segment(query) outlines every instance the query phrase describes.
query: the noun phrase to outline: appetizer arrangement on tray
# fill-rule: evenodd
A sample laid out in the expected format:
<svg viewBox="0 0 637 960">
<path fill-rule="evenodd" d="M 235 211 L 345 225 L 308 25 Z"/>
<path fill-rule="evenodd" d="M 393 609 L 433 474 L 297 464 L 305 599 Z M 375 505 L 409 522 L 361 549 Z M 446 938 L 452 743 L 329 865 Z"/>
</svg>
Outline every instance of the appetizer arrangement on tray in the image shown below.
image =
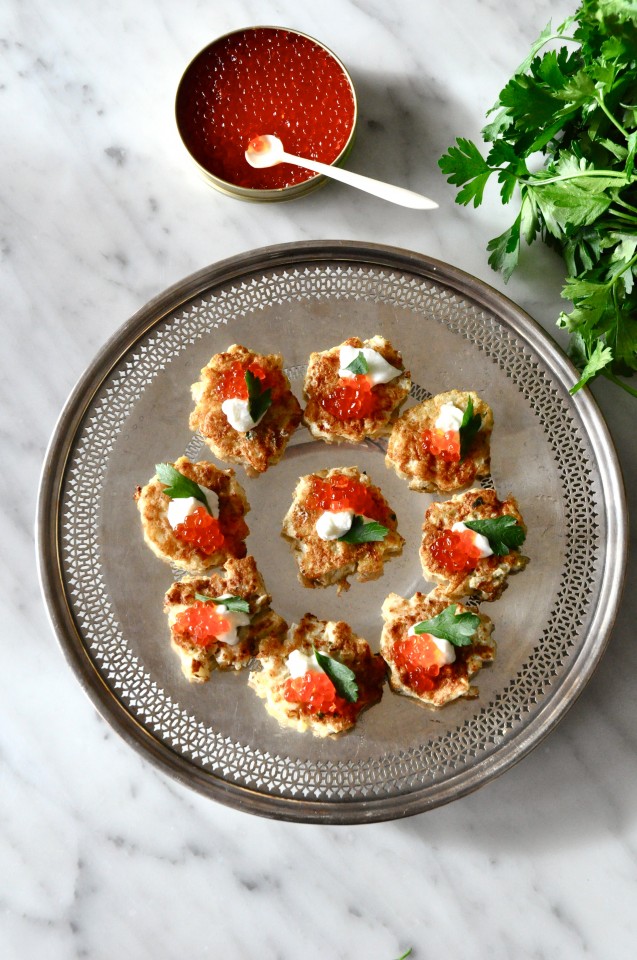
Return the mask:
<svg viewBox="0 0 637 960">
<path fill-rule="evenodd" d="M 386 678 L 392 691 L 437 709 L 460 697 L 478 696 L 471 679 L 496 653 L 491 619 L 477 610 L 481 601 L 496 601 L 507 586 L 507 577 L 525 568 L 528 559 L 519 552 L 527 531 L 514 497 L 499 498 L 494 489 L 471 486 L 477 479 L 489 477 L 493 411 L 475 392 L 454 390 L 426 399 L 399 415 L 413 383 L 400 354 L 384 337 L 352 338 L 328 350 L 310 355 L 304 385 L 305 411 L 293 394 L 280 355 L 261 355 L 237 344 L 212 357 L 191 389 L 195 405 L 189 422 L 221 462 L 241 464 L 249 477 L 258 477 L 277 464 L 301 421 L 317 441 L 360 443 L 369 438 L 388 437 L 386 464 L 416 492 L 455 493 L 449 500 L 432 502 L 424 516 L 420 554 L 424 579 L 436 584 L 430 593 L 404 598 L 390 592 L 382 606 L 383 626 L 379 654 L 344 621 L 320 620 L 310 612 L 292 626 L 270 606 L 272 598 L 247 547 L 249 503 L 233 469 L 222 470 L 207 461 L 192 462 L 186 457 L 156 465 L 156 474 L 135 493 L 146 543 L 158 557 L 187 574 L 170 585 L 163 599 L 171 643 L 189 682 L 207 682 L 214 670 L 249 670 L 248 683 L 280 725 L 323 737 L 351 730 L 362 711 L 380 701 Z M 402 553 L 405 541 L 397 529 L 397 517 L 377 484 L 356 466 L 325 469 L 299 478 L 281 533 L 291 546 L 301 584 L 308 589 L 336 587 L 338 594 L 348 590 L 351 575 L 364 582 L 382 577 L 385 563 Z"/>
</svg>

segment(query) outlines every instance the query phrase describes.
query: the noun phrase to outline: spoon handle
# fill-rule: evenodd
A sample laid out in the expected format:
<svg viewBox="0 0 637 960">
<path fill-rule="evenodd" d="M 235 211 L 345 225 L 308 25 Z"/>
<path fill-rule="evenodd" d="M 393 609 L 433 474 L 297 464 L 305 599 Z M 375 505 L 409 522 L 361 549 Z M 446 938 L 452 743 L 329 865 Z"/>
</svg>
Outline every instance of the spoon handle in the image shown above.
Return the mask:
<svg viewBox="0 0 637 960">
<path fill-rule="evenodd" d="M 435 201 L 409 190 L 374 179 L 339 167 L 332 166 L 313 160 L 300 158 L 284 152 L 281 157 L 281 162 L 286 162 L 321 174 L 402 206 L 422 210 L 439 208 Z"/>
</svg>

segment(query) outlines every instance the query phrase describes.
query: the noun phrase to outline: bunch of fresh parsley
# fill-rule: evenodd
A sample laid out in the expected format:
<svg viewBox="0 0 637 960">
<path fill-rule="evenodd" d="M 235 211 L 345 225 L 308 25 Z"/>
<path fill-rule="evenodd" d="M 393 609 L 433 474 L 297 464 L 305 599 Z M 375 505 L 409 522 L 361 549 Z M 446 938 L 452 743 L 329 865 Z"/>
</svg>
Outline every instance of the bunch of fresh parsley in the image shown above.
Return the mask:
<svg viewBox="0 0 637 960">
<path fill-rule="evenodd" d="M 482 135 L 491 146 L 485 159 L 474 143 L 461 137 L 438 162 L 449 182 L 460 187 L 457 203 L 480 205 L 488 178 L 496 174 L 503 203 L 509 202 L 519 186 L 520 210 L 512 226 L 488 244 L 490 265 L 508 280 L 518 261 L 521 237 L 529 244 L 538 236 L 562 253 L 568 273 L 562 296 L 574 304 L 570 313 L 561 313 L 557 323 L 571 333 L 571 355 L 582 374 L 572 393 L 601 373 L 635 397 L 637 391 L 621 379 L 637 371 L 637 162 L 637 0 L 584 0 L 576 12 L 554 30 L 549 22 L 526 58 L 501 92 Z M 532 168 L 541 154 L 541 170 Z"/>
</svg>

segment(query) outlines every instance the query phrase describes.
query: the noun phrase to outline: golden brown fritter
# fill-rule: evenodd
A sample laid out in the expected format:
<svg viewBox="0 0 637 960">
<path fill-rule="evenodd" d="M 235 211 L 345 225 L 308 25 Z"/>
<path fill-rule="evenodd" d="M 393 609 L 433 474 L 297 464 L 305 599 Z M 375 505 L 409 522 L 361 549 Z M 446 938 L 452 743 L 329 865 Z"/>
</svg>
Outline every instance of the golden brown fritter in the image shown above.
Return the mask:
<svg viewBox="0 0 637 960">
<path fill-rule="evenodd" d="M 457 599 L 473 594 L 483 600 L 492 601 L 500 597 L 507 585 L 507 576 L 523 569 L 528 564 L 528 558 L 514 550 L 503 556 L 493 555 L 477 560 L 475 567 L 468 571 L 449 572 L 441 566 L 432 554 L 432 545 L 457 522 L 493 518 L 508 515 L 513 516 L 526 533 L 526 528 L 515 499 L 510 495 L 503 501 L 499 500 L 495 491 L 475 488 L 454 496 L 450 500 L 431 504 L 426 513 L 424 522 L 420 556 L 425 579 L 440 584 L 440 590 L 450 598 Z"/>
<path fill-rule="evenodd" d="M 240 345 L 231 345 L 226 352 L 215 355 L 201 371 L 200 378 L 191 388 L 195 406 L 189 421 L 191 430 L 199 430 L 210 449 L 221 461 L 242 464 L 249 476 L 258 476 L 280 460 L 291 436 L 301 422 L 302 412 L 299 402 L 291 391 L 289 382 L 282 369 L 283 359 L 279 354 L 260 355 Z M 255 427 L 244 433 L 233 429 L 221 407 L 225 397 L 224 385 L 237 369 L 242 382 L 245 370 L 254 365 L 266 375 L 265 386 L 272 388 L 272 403 Z"/>
<path fill-rule="evenodd" d="M 303 419 L 313 436 L 329 443 L 345 441 L 362 442 L 365 438 L 385 435 L 390 432 L 392 420 L 407 397 L 411 388 L 410 374 L 405 370 L 401 355 L 390 343 L 379 335 L 364 341 L 357 337 L 351 337 L 343 343 L 328 350 L 311 354 L 304 385 L 304 395 L 307 401 Z M 371 391 L 376 401 L 372 414 L 361 418 L 345 420 L 338 418 L 324 406 L 324 402 L 331 397 L 343 382 L 338 376 L 340 348 L 346 345 L 359 348 L 368 347 L 380 353 L 388 363 L 402 371 L 401 375 L 387 383 L 375 385 Z"/>
<path fill-rule="evenodd" d="M 275 644 L 262 644 L 260 651 L 261 670 L 251 672 L 248 683 L 265 702 L 266 709 L 281 725 L 303 732 L 309 729 L 315 736 L 322 737 L 343 733 L 354 726 L 361 712 L 379 701 L 382 696 L 382 687 L 386 677 L 385 665 L 380 655 L 373 655 L 366 640 L 355 635 L 349 625 L 344 622 L 322 621 L 307 613 L 298 625 L 292 628 L 282 649 Z M 355 673 L 359 699 L 352 703 L 339 698 L 330 707 L 329 712 L 316 713 L 307 704 L 289 702 L 285 697 L 287 681 L 291 679 L 286 660 L 292 651 L 298 650 L 308 656 L 312 655 L 313 647 L 343 663 Z"/>
<path fill-rule="evenodd" d="M 299 570 L 299 580 L 306 587 L 325 587 L 337 583 L 339 593 L 349 588 L 348 577 L 355 574 L 360 582 L 377 579 L 382 575 L 384 562 L 402 553 L 404 539 L 397 531 L 397 518 L 380 491 L 370 480 L 368 476 L 354 466 L 321 471 L 301 477 L 295 489 L 291 506 L 283 521 L 282 535 L 292 544 Z M 308 502 L 315 480 L 329 480 L 342 475 L 363 485 L 369 492 L 374 504 L 373 516 L 369 518 L 377 520 L 390 531 L 382 541 L 356 544 L 335 540 L 322 540 L 316 531 L 316 522 L 323 512 L 322 508 L 313 506 Z"/>
<path fill-rule="evenodd" d="M 394 423 L 386 456 L 386 465 L 393 468 L 400 478 L 408 479 L 410 489 L 429 492 L 457 490 L 470 485 L 479 477 L 488 476 L 490 469 L 490 438 L 493 426 L 493 415 L 490 407 L 473 392 L 452 390 L 428 399 L 404 412 Z M 423 435 L 426 430 L 432 431 L 443 404 L 452 403 L 461 410 L 466 410 L 469 396 L 472 400 L 474 413 L 482 418 L 481 427 L 470 443 L 463 458 L 458 461 L 447 461 L 430 453 L 423 443 Z"/>
<path fill-rule="evenodd" d="M 211 463 L 204 461 L 193 463 L 186 457 L 181 457 L 172 465 L 176 470 L 195 482 L 215 492 L 219 499 L 219 523 L 224 536 L 223 547 L 210 555 L 205 554 L 194 545 L 179 539 L 168 521 L 167 510 L 170 499 L 163 491 L 165 487 L 156 475 L 142 488 L 138 487 L 135 496 L 141 517 L 145 541 L 154 553 L 161 559 L 189 572 L 202 573 L 214 567 L 223 565 L 227 559 L 245 557 L 247 550 L 244 542 L 250 530 L 243 518 L 250 508 L 243 490 L 235 478 L 233 469 L 222 471 Z"/>
<path fill-rule="evenodd" d="M 223 573 L 219 572 L 206 577 L 187 577 L 171 585 L 164 597 L 164 610 L 168 617 L 172 648 L 179 655 L 184 676 L 192 682 L 206 682 L 214 669 L 242 669 L 258 652 L 260 645 L 267 644 L 268 650 L 276 650 L 282 643 L 288 628 L 287 623 L 270 608 L 271 597 L 267 592 L 254 558 L 250 556 L 243 559 L 231 559 L 226 562 Z M 237 629 L 239 640 L 235 645 L 215 640 L 201 644 L 188 630 L 179 627 L 179 619 L 182 612 L 200 604 L 195 594 L 216 598 L 226 595 L 239 596 L 249 603 L 250 624 Z"/>
<path fill-rule="evenodd" d="M 468 682 L 485 663 L 495 658 L 496 646 L 491 637 L 493 625 L 489 618 L 475 610 L 456 604 L 454 615 L 470 612 L 479 617 L 480 624 L 470 645 L 454 647 L 456 658 L 453 663 L 442 665 L 437 674 L 418 669 L 401 655 L 400 642 L 407 638 L 409 629 L 419 622 L 431 619 L 443 612 L 450 604 L 449 598 L 436 589 L 427 595 L 416 593 L 409 601 L 393 593 L 385 599 L 382 609 L 382 614 L 385 621 L 381 638 L 381 653 L 390 670 L 389 683 L 394 692 L 414 698 L 430 706 L 440 707 L 460 697 L 476 697 L 479 691 Z"/>
</svg>

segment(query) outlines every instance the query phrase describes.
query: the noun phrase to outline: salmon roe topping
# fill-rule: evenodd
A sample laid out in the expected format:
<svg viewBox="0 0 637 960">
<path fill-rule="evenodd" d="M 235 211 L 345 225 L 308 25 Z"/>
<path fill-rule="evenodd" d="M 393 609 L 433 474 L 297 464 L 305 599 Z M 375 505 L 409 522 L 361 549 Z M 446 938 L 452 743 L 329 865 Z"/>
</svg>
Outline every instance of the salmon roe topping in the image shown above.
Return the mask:
<svg viewBox="0 0 637 960">
<path fill-rule="evenodd" d="M 437 458 L 441 459 L 445 462 L 460 462 L 461 456 L 460 435 L 458 431 L 450 431 L 444 432 L 437 429 L 425 430 L 423 434 L 423 443 L 425 451 Z"/>
<path fill-rule="evenodd" d="M 180 636 L 202 647 L 207 647 L 219 637 L 230 630 L 230 622 L 218 613 L 214 604 L 198 601 L 177 615 L 174 625 L 174 630 Z"/>
<path fill-rule="evenodd" d="M 397 641 L 394 645 L 392 654 L 395 665 L 403 682 L 419 694 L 428 691 L 435 689 L 444 660 L 440 650 L 428 633 L 404 638 Z"/>
<path fill-rule="evenodd" d="M 271 389 L 273 397 L 280 396 L 285 388 L 285 380 L 279 371 L 264 370 L 256 360 L 247 365 L 237 360 L 232 366 L 220 373 L 216 389 L 218 394 L 223 400 L 236 398 L 244 400 L 248 400 L 248 390 L 245 375 L 247 369 L 260 381 L 261 390 Z"/>
<path fill-rule="evenodd" d="M 332 682 L 326 674 L 316 671 L 308 671 L 301 677 L 288 679 L 284 686 L 284 697 L 288 702 L 301 704 L 307 713 L 314 714 L 325 714 L 342 716 L 350 712 L 352 705 L 338 695 Z"/>
<path fill-rule="evenodd" d="M 312 478 L 311 489 L 306 502 L 308 508 L 325 511 L 336 512 L 347 510 L 353 510 L 355 514 L 377 520 L 385 519 L 385 511 L 371 489 L 366 485 L 343 474 L 339 474 L 327 480 L 317 477 Z"/>
<path fill-rule="evenodd" d="M 434 541 L 431 547 L 431 554 L 438 565 L 449 572 L 469 571 L 474 569 L 481 558 L 481 552 L 475 544 L 473 533 L 469 530 L 465 531 L 457 531 L 447 530 Z"/>
<path fill-rule="evenodd" d="M 186 517 L 184 521 L 176 526 L 174 532 L 179 539 L 186 543 L 190 543 L 206 555 L 212 555 L 223 547 L 225 539 L 218 519 L 210 515 L 204 506 L 195 509 L 193 513 Z"/>
<path fill-rule="evenodd" d="M 252 168 L 243 156 L 249 142 L 258 135 L 268 133 L 278 136 L 289 153 L 331 164 L 346 146 L 354 123 L 355 104 L 350 82 L 341 65 L 327 50 L 308 37 L 278 28 L 258 27 L 236 32 L 217 41 L 197 56 L 184 75 L 178 92 L 176 107 L 179 128 L 186 146 L 198 163 L 218 178 L 239 186 L 256 189 L 276 189 L 302 182 L 314 176 L 312 171 L 287 164 L 263 169 Z"/>
<path fill-rule="evenodd" d="M 361 374 L 346 378 L 339 378 L 339 384 L 327 395 L 318 397 L 320 404 L 326 411 L 339 420 L 349 420 L 366 418 L 372 415 L 377 408 L 378 402 L 378 396 L 373 391 L 371 382 L 366 375 Z"/>
</svg>

